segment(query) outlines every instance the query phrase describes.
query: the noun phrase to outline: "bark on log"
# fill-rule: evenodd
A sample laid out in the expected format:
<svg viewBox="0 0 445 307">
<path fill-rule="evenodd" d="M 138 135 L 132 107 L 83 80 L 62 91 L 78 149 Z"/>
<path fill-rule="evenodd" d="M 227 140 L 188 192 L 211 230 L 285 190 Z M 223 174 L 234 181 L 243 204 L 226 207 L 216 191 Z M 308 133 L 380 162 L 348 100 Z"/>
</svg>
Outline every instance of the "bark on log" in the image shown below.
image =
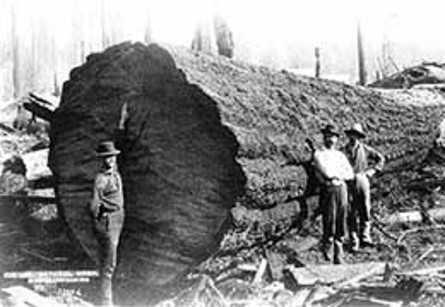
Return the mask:
<svg viewBox="0 0 445 307">
<path fill-rule="evenodd" d="M 348 128 L 355 121 L 361 121 L 368 132 L 368 142 L 387 154 L 397 148 L 402 153 L 387 164 L 387 171 L 414 157 L 418 158 L 434 139 L 434 130 L 443 113 L 443 106 L 405 106 L 374 91 L 323 80 L 299 77 L 285 71 L 279 72 L 206 55 L 194 55 L 183 50 L 170 48 L 170 53 L 158 46 L 125 43 L 107 49 L 104 53 L 90 55 L 84 65 L 73 70 L 63 89 L 61 104 L 54 114 L 51 131 L 50 165 L 55 178 L 60 207 L 74 233 L 92 258 L 97 258 L 96 244 L 93 240 L 87 206 L 91 195 L 92 181 L 97 170 L 94 149 L 99 140 L 114 138 L 124 104 L 129 108 L 119 164 L 124 181 L 127 213 L 121 244 L 117 278 L 119 294 L 125 304 L 133 303 L 127 297 L 140 304 L 155 300 L 160 291 L 216 249 L 236 200 L 247 206 L 269 207 L 301 194 L 306 187 L 307 176 L 303 166 L 285 165 L 289 155 L 300 161 L 306 161 L 312 153 L 305 149 L 304 139 L 314 136 L 320 145 L 319 128 L 329 121 Z"/>
<path fill-rule="evenodd" d="M 154 299 L 154 288 L 161 288 L 188 270 L 193 264 L 206 258 L 216 249 L 230 221 L 230 210 L 236 198 L 243 190 L 245 178 L 239 164 L 234 160 L 238 150 L 238 144 L 232 132 L 222 124 L 216 104 L 198 87 L 187 83 L 185 76 L 177 69 L 172 57 L 166 51 L 155 45 L 126 44 L 110 48 L 103 54 L 89 56 L 85 65 L 72 71 L 70 80 L 64 84 L 61 103 L 52 120 L 50 166 L 56 179 L 56 189 L 64 216 L 84 247 L 93 258 L 97 260 L 97 244 L 94 239 L 87 203 L 91 198 L 93 180 L 97 170 L 94 148 L 100 140 L 114 138 L 124 103 L 129 113 L 121 139 L 119 167 L 123 178 L 125 194 L 126 217 L 120 248 L 119 271 L 117 275 L 118 285 L 122 297 L 136 299 L 132 301 L 125 300 L 125 304 L 135 303 L 140 304 Z"/>
</svg>

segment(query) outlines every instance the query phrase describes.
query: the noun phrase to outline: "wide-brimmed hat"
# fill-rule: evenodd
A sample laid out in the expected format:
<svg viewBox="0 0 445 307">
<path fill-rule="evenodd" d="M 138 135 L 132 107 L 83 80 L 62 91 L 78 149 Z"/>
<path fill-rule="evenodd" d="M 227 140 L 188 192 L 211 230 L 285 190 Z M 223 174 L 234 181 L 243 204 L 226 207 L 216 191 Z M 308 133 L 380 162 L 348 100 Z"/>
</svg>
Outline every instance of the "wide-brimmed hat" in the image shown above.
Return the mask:
<svg viewBox="0 0 445 307">
<path fill-rule="evenodd" d="M 120 154 L 120 150 L 117 150 L 115 147 L 114 143 L 111 141 L 102 141 L 104 142 L 100 142 L 96 150 L 96 155 L 99 157 L 114 156 Z"/>
<path fill-rule="evenodd" d="M 338 130 L 334 125 L 329 124 L 322 128 L 321 131 L 324 135 L 331 135 L 340 136 L 340 132 Z"/>
<path fill-rule="evenodd" d="M 366 135 L 361 124 L 359 123 L 354 123 L 351 127 L 350 129 L 345 130 L 345 134 L 350 135 L 350 134 L 354 134 L 358 136 L 360 138 L 365 138 L 366 136 Z"/>
</svg>

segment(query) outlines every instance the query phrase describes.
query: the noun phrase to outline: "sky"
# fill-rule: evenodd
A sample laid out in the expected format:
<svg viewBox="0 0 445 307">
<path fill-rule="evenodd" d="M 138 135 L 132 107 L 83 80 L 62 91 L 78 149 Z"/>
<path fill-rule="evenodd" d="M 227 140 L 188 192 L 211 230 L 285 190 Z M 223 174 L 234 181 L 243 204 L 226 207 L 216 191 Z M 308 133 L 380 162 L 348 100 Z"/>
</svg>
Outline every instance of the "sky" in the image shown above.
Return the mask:
<svg viewBox="0 0 445 307">
<path fill-rule="evenodd" d="M 241 59 L 260 64 L 270 64 L 280 69 L 289 67 L 297 69 L 301 73 L 312 74 L 314 70 L 314 47 L 320 47 L 322 56 L 322 68 L 326 73 L 348 81 L 353 81 L 356 77 L 356 49 L 357 23 L 360 23 L 363 36 L 369 74 L 379 65 L 379 59 L 384 43 L 398 69 L 425 61 L 445 61 L 445 40 L 441 41 L 442 31 L 445 27 L 445 2 L 436 0 L 412 1 L 408 0 L 310 0 L 233 0 L 217 1 L 193 0 L 187 1 L 166 0 L 151 2 L 153 21 L 153 35 L 156 39 L 188 45 L 196 23 L 217 11 L 226 18 L 234 33 L 235 38 L 244 49 L 244 54 L 239 54 Z M 391 72 L 395 72 L 394 66 Z"/>
<path fill-rule="evenodd" d="M 120 26 L 122 30 L 121 37 L 133 40 L 143 40 L 144 30 L 149 19 L 153 41 L 189 46 L 197 25 L 201 23 L 209 23 L 211 15 L 218 13 L 225 17 L 234 34 L 237 58 L 257 64 L 269 65 L 278 69 L 287 68 L 295 69 L 302 73 L 312 74 L 314 63 L 314 47 L 320 47 L 322 57 L 322 72 L 328 75 L 344 75 L 345 79 L 352 81 L 356 76 L 356 39 L 357 23 L 360 22 L 363 35 L 367 64 L 372 72 L 376 68 L 385 43 L 398 69 L 423 61 L 445 61 L 445 40 L 441 41 L 442 31 L 445 27 L 444 9 L 445 5 L 438 0 L 413 1 L 409 0 L 304 0 L 123 0 L 0 0 L 3 4 L 13 1 L 20 13 L 23 33 L 29 32 L 33 18 L 40 16 L 37 20 L 54 29 L 58 46 L 69 48 L 70 39 L 75 36 L 99 37 L 100 8 L 105 7 L 108 23 Z M 90 49 L 101 48 L 95 45 Z"/>
</svg>

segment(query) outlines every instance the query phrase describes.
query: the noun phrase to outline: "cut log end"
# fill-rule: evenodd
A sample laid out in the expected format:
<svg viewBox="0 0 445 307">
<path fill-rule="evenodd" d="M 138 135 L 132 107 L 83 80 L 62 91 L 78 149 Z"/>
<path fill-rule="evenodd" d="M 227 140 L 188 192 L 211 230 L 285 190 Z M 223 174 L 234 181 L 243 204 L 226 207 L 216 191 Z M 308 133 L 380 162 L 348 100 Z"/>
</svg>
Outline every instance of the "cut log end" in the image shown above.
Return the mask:
<svg viewBox="0 0 445 307">
<path fill-rule="evenodd" d="M 218 109 L 214 101 L 199 88 L 188 83 L 168 52 L 155 45 L 124 44 L 107 49 L 104 53 L 89 57 L 87 63 L 72 72 L 70 80 L 65 83 L 60 108 L 56 110 L 52 119 L 50 165 L 56 179 L 58 196 L 64 215 L 80 241 L 92 258 L 97 258 L 97 248 L 87 210 L 87 204 L 91 196 L 92 181 L 97 171 L 94 149 L 100 140 L 116 138 L 116 129 L 121 121 L 123 105 L 128 113 L 124 129 L 117 141 L 123 151 L 118 163 L 124 183 L 126 216 L 124 228 L 119 248 L 119 262 L 117 276 L 117 288 L 121 288 L 120 300 L 129 304 L 128 297 L 139 303 L 150 301 L 156 295 L 150 292 L 173 282 L 193 265 L 207 257 L 217 248 L 230 219 L 230 209 L 234 206 L 237 196 L 243 192 L 245 179 L 243 171 L 235 159 L 239 145 L 231 131 L 222 125 Z"/>
</svg>

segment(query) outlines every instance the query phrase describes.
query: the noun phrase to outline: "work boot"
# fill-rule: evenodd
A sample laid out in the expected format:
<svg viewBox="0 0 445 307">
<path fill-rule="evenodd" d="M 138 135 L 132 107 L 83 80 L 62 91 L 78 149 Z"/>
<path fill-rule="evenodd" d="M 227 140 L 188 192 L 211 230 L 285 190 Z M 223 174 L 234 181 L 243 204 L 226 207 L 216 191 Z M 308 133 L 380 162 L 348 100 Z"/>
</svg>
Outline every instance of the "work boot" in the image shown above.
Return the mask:
<svg viewBox="0 0 445 307">
<path fill-rule="evenodd" d="M 351 232 L 350 235 L 350 248 L 351 252 L 357 252 L 359 248 L 360 243 L 359 240 L 358 236 L 356 232 Z"/>
<path fill-rule="evenodd" d="M 371 222 L 369 221 L 365 222 L 364 222 L 362 229 L 361 238 L 361 246 L 364 247 L 374 247 L 374 244 L 371 237 Z"/>
<path fill-rule="evenodd" d="M 330 253 L 332 244 L 330 243 L 332 242 L 328 241 L 326 242 L 322 242 L 321 250 L 322 254 L 322 255 L 325 261 L 331 261 Z"/>
<path fill-rule="evenodd" d="M 330 254 L 329 256 L 329 251 L 327 250 L 323 250 L 322 253 L 323 257 L 325 261 L 331 261 Z"/>
<path fill-rule="evenodd" d="M 335 241 L 334 244 L 334 258 L 333 263 L 335 264 L 339 264 L 343 263 L 343 246 L 342 242 L 338 241 Z"/>
</svg>

